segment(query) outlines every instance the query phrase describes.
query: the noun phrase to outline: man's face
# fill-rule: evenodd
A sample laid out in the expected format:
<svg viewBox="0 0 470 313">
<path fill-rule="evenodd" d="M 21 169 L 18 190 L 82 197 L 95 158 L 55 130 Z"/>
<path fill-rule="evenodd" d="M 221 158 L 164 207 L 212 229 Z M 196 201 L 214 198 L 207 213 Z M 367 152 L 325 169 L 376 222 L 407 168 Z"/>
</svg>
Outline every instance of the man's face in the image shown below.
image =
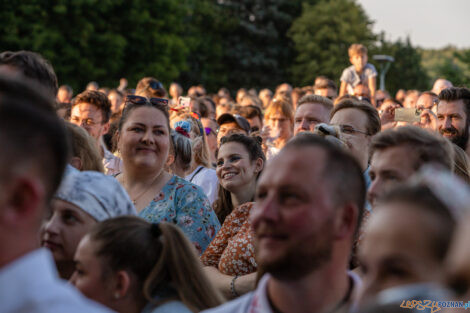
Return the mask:
<svg viewBox="0 0 470 313">
<path fill-rule="evenodd" d="M 71 100 L 68 91 L 64 89 L 59 89 L 57 95 L 57 100 L 62 103 L 70 103 Z"/>
<path fill-rule="evenodd" d="M 123 98 L 118 94 L 114 92 L 113 92 L 108 95 L 108 98 L 111 104 L 111 110 L 113 113 L 117 113 L 121 112 L 123 103 Z"/>
<path fill-rule="evenodd" d="M 252 226 L 255 233 L 255 244 L 258 265 L 278 279 L 296 279 L 305 275 L 318 268 L 330 260 L 334 236 L 333 224 L 336 217 L 336 211 L 332 201 L 331 192 L 326 186 L 322 172 L 325 161 L 325 153 L 319 148 L 310 148 L 288 149 L 283 151 L 269 162 L 258 182 L 255 205 L 251 213 Z"/>
<path fill-rule="evenodd" d="M 434 106 L 437 102 L 431 95 L 427 94 L 422 94 L 418 99 L 416 103 L 416 108 L 420 110 L 427 109 L 432 110 Z"/>
<path fill-rule="evenodd" d="M 407 95 L 404 100 L 403 103 L 404 108 L 415 108 L 418 98 L 418 94 L 416 93 L 411 93 Z"/>
<path fill-rule="evenodd" d="M 248 135 L 243 129 L 239 127 L 237 123 L 233 122 L 230 122 L 220 125 L 217 136 L 217 141 L 219 145 L 222 137 L 237 133 Z"/>
<path fill-rule="evenodd" d="M 321 104 L 315 103 L 304 103 L 298 107 L 295 113 L 294 118 L 294 135 L 305 131 L 309 131 L 313 132 L 316 125 L 320 123 L 328 123 L 330 111 L 326 107 Z"/>
<path fill-rule="evenodd" d="M 404 145 L 392 147 L 375 151 L 371 158 L 369 174 L 371 179 L 371 183 L 367 197 L 372 206 L 375 206 L 378 197 L 382 196 L 385 192 L 389 190 L 397 184 L 406 180 L 415 173 L 416 156 L 415 156 L 411 147 Z"/>
<path fill-rule="evenodd" d="M 354 89 L 354 96 L 359 97 L 366 98 L 370 98 L 370 93 L 368 87 L 364 85 L 357 85 Z"/>
<path fill-rule="evenodd" d="M 350 59 L 351 64 L 353 64 L 355 68 L 356 72 L 362 72 L 363 69 L 367 63 L 368 59 L 368 58 L 366 54 L 355 54 L 357 55 L 353 55 Z"/>
<path fill-rule="evenodd" d="M 86 130 L 93 138 L 98 141 L 101 136 L 107 133 L 109 127 L 109 123 L 103 123 L 103 115 L 100 109 L 94 105 L 87 103 L 82 102 L 74 106 L 71 111 L 71 123 L 80 126 Z"/>
<path fill-rule="evenodd" d="M 341 132 L 341 139 L 345 141 L 350 151 L 362 166 L 364 171 L 367 165 L 370 141 L 371 137 L 367 133 L 367 125 L 368 119 L 366 114 L 359 109 L 351 108 L 348 108 L 337 111 L 331 118 L 330 124 L 340 126 L 345 130 Z"/>
<path fill-rule="evenodd" d="M 250 127 L 252 132 L 257 131 L 261 131 L 263 127 L 263 125 L 261 120 L 258 116 L 254 116 L 256 117 L 249 119 L 247 118 L 248 123 L 249 121 Z"/>
<path fill-rule="evenodd" d="M 441 134 L 446 138 L 450 140 L 461 148 L 465 150 L 467 146 L 469 135 L 469 129 L 468 118 L 464 108 L 464 103 L 462 99 L 454 101 L 440 101 L 437 108 L 438 125 L 438 129 Z"/>
</svg>

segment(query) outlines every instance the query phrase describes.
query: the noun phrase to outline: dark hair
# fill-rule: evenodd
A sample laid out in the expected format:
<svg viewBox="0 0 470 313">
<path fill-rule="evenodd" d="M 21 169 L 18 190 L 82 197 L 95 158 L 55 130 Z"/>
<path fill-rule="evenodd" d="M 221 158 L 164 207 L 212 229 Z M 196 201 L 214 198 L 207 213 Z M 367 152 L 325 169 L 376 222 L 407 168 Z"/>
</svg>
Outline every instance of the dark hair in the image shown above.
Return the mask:
<svg viewBox="0 0 470 313">
<path fill-rule="evenodd" d="M 136 87 L 136 91 L 135 93 L 136 95 L 143 96 L 149 98 L 155 97 L 158 98 L 163 98 L 167 97 L 167 93 L 164 87 L 161 82 L 159 82 L 156 78 L 150 77 L 143 77 L 138 83 Z"/>
<path fill-rule="evenodd" d="M 424 164 L 432 162 L 442 165 L 445 169 L 453 170 L 453 152 L 450 142 L 444 138 L 415 126 L 406 126 L 397 128 L 386 130 L 376 135 L 372 139 L 370 150 L 370 160 L 377 149 L 378 150 L 384 150 L 391 147 L 402 146 L 408 146 L 410 149 L 410 153 L 416 155 L 416 163 L 413 167 L 417 170 Z"/>
<path fill-rule="evenodd" d="M 436 223 L 440 227 L 430 227 L 427 235 L 429 244 L 435 256 L 438 260 L 443 261 L 450 246 L 452 237 L 456 224 L 456 220 L 452 215 L 448 207 L 438 199 L 430 189 L 425 184 L 417 185 L 404 184 L 406 185 L 401 185 L 387 192 L 378 200 L 380 204 L 389 203 L 406 203 L 410 204 L 409 209 L 420 210 L 424 213 L 435 217 Z"/>
<path fill-rule="evenodd" d="M 440 92 L 439 96 L 439 100 L 442 101 L 452 101 L 463 100 L 464 105 L 464 109 L 467 116 L 467 121 L 469 121 L 470 119 L 470 89 L 463 87 L 451 87 L 444 89 Z"/>
<path fill-rule="evenodd" d="M 54 98 L 56 96 L 58 89 L 58 82 L 57 77 L 51 64 L 39 54 L 34 52 L 21 50 L 16 52 L 8 51 L 0 53 L 0 64 L 11 66 L 18 70 L 26 77 L 35 81 L 39 84 L 46 88 Z"/>
<path fill-rule="evenodd" d="M 305 132 L 296 135 L 284 146 L 283 150 L 291 149 L 296 150 L 302 148 L 313 147 L 322 149 L 326 153 L 325 160 L 326 164 L 323 167 L 322 177 L 328 182 L 331 189 L 330 196 L 336 205 L 341 206 L 350 203 L 356 205 L 358 209 L 358 217 L 356 230 L 356 234 L 358 232 L 364 209 L 366 192 L 365 181 L 362 170 L 358 162 L 347 151 L 317 135 Z"/>
<path fill-rule="evenodd" d="M 247 119 L 251 119 L 257 117 L 259 117 L 260 120 L 263 121 L 263 115 L 261 109 L 257 106 L 253 105 L 249 105 L 247 106 L 242 106 L 237 108 L 237 113 L 243 117 Z"/>
<path fill-rule="evenodd" d="M 30 81 L 26 82 L 0 75 L 0 143 L 3 148 L 0 157 L 0 176 L 2 180 L 7 180 L 17 167 L 24 165 L 33 166 L 39 172 L 46 191 L 46 201 L 50 200 L 60 183 L 67 162 L 69 147 L 63 121 L 56 115 L 53 104 L 53 100 L 49 93 L 42 93 L 40 85 Z"/>
<path fill-rule="evenodd" d="M 111 115 L 111 104 L 109 100 L 105 94 L 101 92 L 92 90 L 86 90 L 75 97 L 72 104 L 72 108 L 77 105 L 81 103 L 88 103 L 93 105 L 97 107 L 102 113 L 102 125 L 108 122 Z"/>
<path fill-rule="evenodd" d="M 381 122 L 380 117 L 376 109 L 369 104 L 365 102 L 358 101 L 350 99 L 344 99 L 335 106 L 330 114 L 330 120 L 339 110 L 351 108 L 359 110 L 366 114 L 367 118 L 367 123 L 366 128 L 368 135 L 372 136 L 378 133 L 381 129 Z"/>
<path fill-rule="evenodd" d="M 264 153 L 261 146 L 262 141 L 261 137 L 257 137 L 247 136 L 243 134 L 231 134 L 233 135 L 222 137 L 219 148 L 219 149 L 225 144 L 229 143 L 234 142 L 238 143 L 244 146 L 248 153 L 251 162 L 255 161 L 260 158 L 265 162 L 266 160 Z M 221 224 L 234 208 L 231 199 L 231 193 L 227 190 L 222 187 L 219 182 L 218 195 L 217 199 L 213 202 L 213 208 Z M 257 175 L 257 179 L 258 178 L 262 171 Z"/>
<path fill-rule="evenodd" d="M 130 102 L 126 101 L 125 104 L 121 117 L 118 124 L 118 131 L 120 132 L 122 131 L 122 127 L 129 117 L 133 110 L 142 107 L 149 107 L 154 108 L 162 112 L 165 117 L 167 121 L 168 130 L 170 131 L 171 127 L 170 128 L 168 107 L 165 105 L 159 105 L 151 103 L 147 100 L 146 102 L 141 104 L 137 104 Z"/>
<path fill-rule="evenodd" d="M 181 301 L 190 309 L 195 312 L 221 305 L 222 299 L 219 293 L 211 284 L 205 275 L 194 247 L 180 229 L 175 225 L 168 223 L 151 224 L 143 219 L 132 216 L 123 216 L 103 221 L 96 225 L 89 234 L 90 240 L 95 241 L 98 247 L 95 252 L 95 256 L 103 258 L 102 265 L 104 282 L 109 276 L 111 271 L 125 270 L 133 274 L 136 278 L 135 296 L 137 300 L 150 302 L 157 305 L 168 299 L 161 299 L 161 302 L 155 302 L 154 297 L 158 295 L 166 294 L 170 292 L 170 296 Z"/>
</svg>

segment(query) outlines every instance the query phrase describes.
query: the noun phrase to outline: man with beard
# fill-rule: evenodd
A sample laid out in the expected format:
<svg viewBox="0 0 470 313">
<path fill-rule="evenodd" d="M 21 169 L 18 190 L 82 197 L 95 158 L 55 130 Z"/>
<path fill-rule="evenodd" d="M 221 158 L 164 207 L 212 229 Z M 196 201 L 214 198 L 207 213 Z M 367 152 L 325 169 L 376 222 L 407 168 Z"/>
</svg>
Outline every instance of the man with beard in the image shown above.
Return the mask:
<svg viewBox="0 0 470 313">
<path fill-rule="evenodd" d="M 470 90 L 466 88 L 453 87 L 447 88 L 441 91 L 439 95 L 439 102 L 437 110 L 438 126 L 439 132 L 445 137 L 461 148 L 466 151 L 467 155 L 469 155 L 470 149 L 468 146 L 470 111 Z"/>
<path fill-rule="evenodd" d="M 365 198 L 365 185 L 361 168 L 355 159 L 340 148 L 311 133 L 304 133 L 296 136 L 270 161 L 259 179 L 256 195 L 256 202 L 251 213 L 252 225 L 255 235 L 256 258 L 260 273 L 264 273 L 255 291 L 208 312 L 326 312 L 346 311 L 354 304 L 359 278 L 347 271 L 353 242 L 363 210 Z M 236 286 L 232 284 L 233 292 Z"/>
</svg>

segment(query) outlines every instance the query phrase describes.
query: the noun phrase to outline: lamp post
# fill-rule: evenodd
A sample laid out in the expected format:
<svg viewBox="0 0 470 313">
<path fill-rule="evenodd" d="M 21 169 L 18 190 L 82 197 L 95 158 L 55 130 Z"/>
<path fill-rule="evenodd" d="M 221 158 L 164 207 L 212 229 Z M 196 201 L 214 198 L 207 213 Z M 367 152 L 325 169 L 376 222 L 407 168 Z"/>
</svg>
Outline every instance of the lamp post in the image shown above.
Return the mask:
<svg viewBox="0 0 470 313">
<path fill-rule="evenodd" d="M 379 63 L 380 67 L 380 90 L 385 90 L 385 76 L 389 69 L 392 62 L 394 62 L 394 58 L 392 56 L 384 55 L 373 55 L 373 59 Z"/>
</svg>

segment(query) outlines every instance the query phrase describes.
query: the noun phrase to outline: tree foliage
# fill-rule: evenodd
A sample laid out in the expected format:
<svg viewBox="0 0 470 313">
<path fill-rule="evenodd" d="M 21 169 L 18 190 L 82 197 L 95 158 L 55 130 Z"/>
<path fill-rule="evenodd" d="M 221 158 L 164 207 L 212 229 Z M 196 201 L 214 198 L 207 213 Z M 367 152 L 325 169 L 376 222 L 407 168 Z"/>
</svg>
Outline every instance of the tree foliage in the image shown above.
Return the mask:
<svg viewBox="0 0 470 313">
<path fill-rule="evenodd" d="M 289 32 L 290 37 L 294 43 L 297 56 L 291 68 L 294 82 L 301 85 L 311 85 L 316 76 L 324 75 L 333 79 L 339 79 L 343 69 L 349 66 L 348 47 L 354 43 L 361 43 L 368 46 L 374 41 L 375 37 L 371 29 L 371 23 L 360 5 L 351 0 L 323 0 L 313 5 L 304 3 L 302 14 L 299 18 L 295 20 Z"/>
</svg>

